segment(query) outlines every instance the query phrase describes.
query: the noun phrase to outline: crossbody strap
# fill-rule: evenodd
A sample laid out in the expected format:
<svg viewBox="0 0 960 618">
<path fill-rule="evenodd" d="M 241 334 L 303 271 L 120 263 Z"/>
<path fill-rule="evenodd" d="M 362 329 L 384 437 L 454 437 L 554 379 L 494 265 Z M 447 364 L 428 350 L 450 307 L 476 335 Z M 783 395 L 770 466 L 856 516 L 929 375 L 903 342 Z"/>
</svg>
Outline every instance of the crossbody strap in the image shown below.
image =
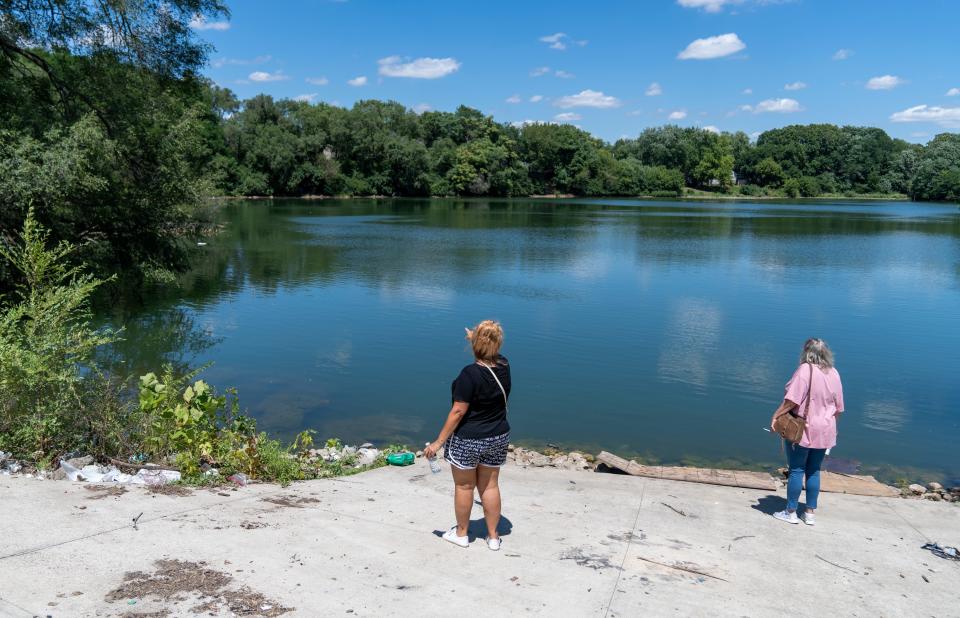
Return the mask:
<svg viewBox="0 0 960 618">
<path fill-rule="evenodd" d="M 808 383 L 808 387 L 805 404 L 804 405 L 804 414 L 803 418 L 806 420 L 808 417 L 808 413 L 812 391 L 813 364 L 808 362 L 810 369 Z"/>
<path fill-rule="evenodd" d="M 498 385 L 503 395 L 505 402 L 505 410 L 509 411 L 508 410 L 508 398 L 505 390 L 502 384 L 496 374 L 491 367 L 485 364 L 478 362 L 478 364 L 488 369 Z"/>
</svg>

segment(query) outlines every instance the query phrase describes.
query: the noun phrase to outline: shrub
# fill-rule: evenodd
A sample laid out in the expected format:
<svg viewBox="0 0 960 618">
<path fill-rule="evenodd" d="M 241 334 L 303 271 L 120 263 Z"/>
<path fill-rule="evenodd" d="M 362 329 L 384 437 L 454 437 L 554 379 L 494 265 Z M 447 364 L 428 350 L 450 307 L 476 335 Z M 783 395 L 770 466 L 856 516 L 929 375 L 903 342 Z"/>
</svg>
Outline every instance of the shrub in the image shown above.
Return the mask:
<svg viewBox="0 0 960 618">
<path fill-rule="evenodd" d="M 23 283 L 17 288 L 12 302 L 0 305 L 0 447 L 13 451 L 15 456 L 35 460 L 47 459 L 89 442 L 93 428 L 83 411 L 83 404 L 102 383 L 90 378 L 98 374 L 92 360 L 95 349 L 116 340 L 116 331 L 95 328 L 91 323 L 90 296 L 105 281 L 93 277 L 69 262 L 75 251 L 74 245 L 63 241 L 52 248 L 48 246 L 49 232 L 38 223 L 31 208 L 25 220 L 19 241 L 0 245 L 0 254 L 18 272 Z M 112 425 L 111 418 L 102 421 Z"/>
</svg>

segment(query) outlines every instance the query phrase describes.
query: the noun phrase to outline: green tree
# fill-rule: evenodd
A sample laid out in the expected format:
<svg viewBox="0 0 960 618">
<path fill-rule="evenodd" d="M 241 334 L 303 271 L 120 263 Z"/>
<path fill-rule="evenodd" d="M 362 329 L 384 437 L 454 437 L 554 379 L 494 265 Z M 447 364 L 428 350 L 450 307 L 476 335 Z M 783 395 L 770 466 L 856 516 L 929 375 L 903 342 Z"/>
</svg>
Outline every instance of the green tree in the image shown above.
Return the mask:
<svg viewBox="0 0 960 618">
<path fill-rule="evenodd" d="M 783 183 L 784 177 L 783 167 L 775 160 L 771 157 L 766 157 L 758 162 L 754 167 L 752 173 L 753 177 L 759 185 L 764 186 L 778 187 Z"/>
</svg>

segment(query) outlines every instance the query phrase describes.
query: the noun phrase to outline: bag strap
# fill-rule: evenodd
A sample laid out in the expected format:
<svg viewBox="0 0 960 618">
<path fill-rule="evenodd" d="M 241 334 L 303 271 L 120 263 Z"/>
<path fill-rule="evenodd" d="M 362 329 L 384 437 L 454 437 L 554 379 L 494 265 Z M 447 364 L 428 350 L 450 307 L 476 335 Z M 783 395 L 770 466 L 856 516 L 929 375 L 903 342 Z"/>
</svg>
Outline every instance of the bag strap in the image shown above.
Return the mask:
<svg viewBox="0 0 960 618">
<path fill-rule="evenodd" d="M 804 407 L 804 415 L 803 417 L 805 421 L 808 416 L 808 412 L 810 403 L 812 387 L 813 365 L 812 363 L 808 363 L 810 368 L 807 393 L 805 402 Z"/>
<path fill-rule="evenodd" d="M 505 390 L 502 384 L 496 374 L 490 366 L 479 362 L 476 363 L 488 369 L 491 374 L 499 387 L 503 395 L 505 402 L 505 410 L 509 411 L 508 410 L 508 398 Z"/>
</svg>

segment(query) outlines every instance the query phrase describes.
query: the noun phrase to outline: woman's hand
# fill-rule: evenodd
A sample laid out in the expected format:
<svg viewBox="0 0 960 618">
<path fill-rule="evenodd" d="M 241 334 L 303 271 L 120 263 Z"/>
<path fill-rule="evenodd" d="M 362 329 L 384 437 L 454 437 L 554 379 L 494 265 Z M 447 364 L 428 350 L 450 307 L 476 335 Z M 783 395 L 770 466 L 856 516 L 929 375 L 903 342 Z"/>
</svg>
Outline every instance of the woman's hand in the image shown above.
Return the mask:
<svg viewBox="0 0 960 618">
<path fill-rule="evenodd" d="M 424 447 L 424 456 L 428 459 L 435 458 L 439 450 L 442 445 L 440 441 L 436 441 Z"/>
</svg>

